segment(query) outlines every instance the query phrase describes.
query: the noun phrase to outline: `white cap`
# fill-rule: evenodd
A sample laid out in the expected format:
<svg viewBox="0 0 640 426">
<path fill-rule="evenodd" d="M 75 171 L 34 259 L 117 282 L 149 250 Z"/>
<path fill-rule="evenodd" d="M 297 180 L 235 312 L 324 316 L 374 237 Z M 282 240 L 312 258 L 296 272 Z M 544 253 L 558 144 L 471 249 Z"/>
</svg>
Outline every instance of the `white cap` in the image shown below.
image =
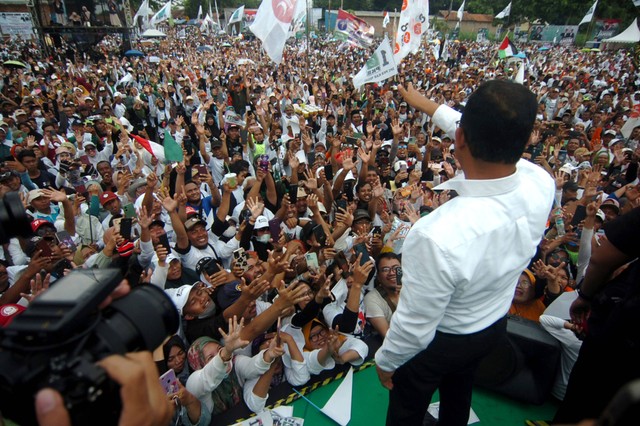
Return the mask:
<svg viewBox="0 0 640 426">
<path fill-rule="evenodd" d="M 29 191 L 27 200 L 29 204 L 30 203 L 34 200 L 40 197 L 44 196 L 41 189 L 36 189 L 34 190 Z"/>
<path fill-rule="evenodd" d="M 256 221 L 254 225 L 254 229 L 259 230 L 257 229 L 262 229 L 270 227 L 269 226 L 269 220 L 264 216 L 259 216 L 256 220 Z"/>
<path fill-rule="evenodd" d="M 408 165 L 406 161 L 400 160 L 394 164 L 394 171 L 397 172 L 399 171 L 402 166 L 403 166 L 407 167 Z"/>
<path fill-rule="evenodd" d="M 116 92 L 113 94 L 114 98 L 117 97 L 124 97 L 122 93 L 120 92 Z"/>
<path fill-rule="evenodd" d="M 181 315 L 183 314 L 183 309 L 186 304 L 191 290 L 194 285 L 184 285 L 178 288 L 166 289 L 165 291 L 172 301 L 176 307 L 176 308 Z"/>
<path fill-rule="evenodd" d="M 560 171 L 568 174 L 572 174 L 570 173 L 577 168 L 572 165 L 573 164 L 568 163 L 566 163 L 558 170 Z"/>
</svg>

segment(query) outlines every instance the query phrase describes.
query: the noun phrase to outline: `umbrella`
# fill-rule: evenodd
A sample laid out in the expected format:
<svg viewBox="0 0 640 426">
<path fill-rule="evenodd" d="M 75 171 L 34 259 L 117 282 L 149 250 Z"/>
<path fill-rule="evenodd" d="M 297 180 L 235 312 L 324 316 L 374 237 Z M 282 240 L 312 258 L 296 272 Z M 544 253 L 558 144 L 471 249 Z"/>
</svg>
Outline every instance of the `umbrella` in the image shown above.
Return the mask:
<svg viewBox="0 0 640 426">
<path fill-rule="evenodd" d="M 9 61 L 6 61 L 2 64 L 6 67 L 13 68 L 26 68 L 26 64 L 23 63 L 23 62 L 12 60 L 7 60 Z"/>
<path fill-rule="evenodd" d="M 203 46 L 199 46 L 196 50 L 196 51 L 201 52 L 212 52 L 213 50 L 212 46 L 204 45 Z"/>
<path fill-rule="evenodd" d="M 242 58 L 238 60 L 238 64 L 240 65 L 249 64 L 254 64 L 256 63 L 252 60 L 247 58 Z"/>
<path fill-rule="evenodd" d="M 594 48 L 590 49 L 592 52 L 598 52 L 602 51 L 598 48 Z"/>
<path fill-rule="evenodd" d="M 544 47 L 541 47 L 537 50 L 542 51 L 546 51 L 550 50 L 550 48 L 546 46 L 542 46 Z"/>
<path fill-rule="evenodd" d="M 230 43 L 226 42 L 224 43 L 223 44 L 222 42 L 221 47 L 232 47 Z"/>
<path fill-rule="evenodd" d="M 141 57 L 145 56 L 143 52 L 142 52 L 138 50 L 132 49 L 127 51 L 126 51 L 124 55 L 128 57 Z"/>
<path fill-rule="evenodd" d="M 515 57 L 523 59 L 526 59 L 526 54 L 523 52 L 518 52 L 515 56 Z"/>
</svg>

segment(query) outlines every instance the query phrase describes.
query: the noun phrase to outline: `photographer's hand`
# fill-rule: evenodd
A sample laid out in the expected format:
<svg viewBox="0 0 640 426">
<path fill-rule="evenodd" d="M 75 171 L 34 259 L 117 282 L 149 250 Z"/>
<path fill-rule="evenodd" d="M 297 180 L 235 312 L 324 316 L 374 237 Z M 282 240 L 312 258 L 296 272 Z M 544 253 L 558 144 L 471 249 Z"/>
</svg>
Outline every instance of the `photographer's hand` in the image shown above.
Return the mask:
<svg viewBox="0 0 640 426">
<path fill-rule="evenodd" d="M 139 424 L 162 425 L 168 424 L 173 414 L 173 407 L 167 399 L 158 379 L 156 366 L 149 351 L 134 353 L 129 353 L 124 356 L 118 355 L 111 355 L 98 363 L 114 381 L 121 385 L 120 394 L 123 405 L 119 425 L 135 425 Z M 63 397 L 55 390 L 47 388 L 40 391 L 36 396 L 36 413 L 39 425 L 44 426 L 62 426 L 71 425 L 70 416 L 64 405 Z"/>
</svg>

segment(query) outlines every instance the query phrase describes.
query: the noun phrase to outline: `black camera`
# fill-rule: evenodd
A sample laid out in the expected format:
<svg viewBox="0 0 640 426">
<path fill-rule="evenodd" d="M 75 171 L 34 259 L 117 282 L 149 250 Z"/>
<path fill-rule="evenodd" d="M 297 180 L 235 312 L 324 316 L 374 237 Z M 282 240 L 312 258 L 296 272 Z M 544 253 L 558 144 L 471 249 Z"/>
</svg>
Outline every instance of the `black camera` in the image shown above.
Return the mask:
<svg viewBox="0 0 640 426">
<path fill-rule="evenodd" d="M 28 237 L 32 235 L 32 230 L 30 224 L 31 221 L 27 215 L 19 195 L 17 192 L 8 192 L 0 201 L 0 244 L 8 243 L 10 239 L 17 236 Z"/>
<path fill-rule="evenodd" d="M 110 355 L 158 348 L 167 336 L 176 332 L 179 324 L 179 316 L 171 300 L 161 289 L 153 285 L 138 287 L 126 296 L 111 303 L 107 308 L 101 310 L 97 307 L 118 285 L 122 279 L 118 269 L 93 269 L 74 271 L 54 283 L 6 328 L 0 330 L 0 366 L 0 409 L 4 417 L 22 425 L 36 424 L 33 396 L 43 387 L 52 387 L 60 392 L 74 424 L 110 425 L 117 424 L 122 406 L 119 394 L 119 387 L 96 362 Z"/>
</svg>

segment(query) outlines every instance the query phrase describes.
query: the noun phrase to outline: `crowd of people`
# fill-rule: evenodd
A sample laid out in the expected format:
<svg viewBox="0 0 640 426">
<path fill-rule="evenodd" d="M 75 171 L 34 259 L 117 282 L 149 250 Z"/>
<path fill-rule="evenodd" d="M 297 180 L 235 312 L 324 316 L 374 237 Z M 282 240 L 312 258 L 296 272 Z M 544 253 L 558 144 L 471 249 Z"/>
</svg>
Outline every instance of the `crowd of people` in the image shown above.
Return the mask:
<svg viewBox="0 0 640 426">
<path fill-rule="evenodd" d="M 147 58 L 120 57 L 105 49 L 100 55 L 69 55 L 62 48 L 45 58 L 29 43 L 6 46 L 4 57 L 24 61 L 26 68 L 4 68 L 0 94 L 0 195 L 17 192 L 30 217 L 34 239 L 13 238 L 0 252 L 0 304 L 22 308 L 72 269 L 118 267 L 132 286 L 155 285 L 165 290 L 181 315 L 181 329 L 153 354 L 161 374 L 173 369 L 180 386 L 170 397 L 179 400 L 178 422 L 204 425 L 239 403 L 258 413 L 265 407 L 270 388 L 285 381 L 297 387 L 338 364 L 359 365 L 371 357 L 365 339 L 386 337 L 402 291 L 403 240 L 415 224 L 460 194 L 438 186 L 462 174 L 451 129 L 438 128 L 428 114 L 406 102 L 399 90 L 412 87 L 418 94 L 462 113 L 470 96 L 484 81 L 512 79 L 518 64 L 495 60 L 496 44 L 465 42 L 449 45 L 448 61 L 437 61 L 427 48 L 401 62 L 397 78 L 354 90 L 351 79 L 368 58 L 370 51 L 340 44 L 328 38 L 312 39 L 308 50 L 289 43 L 281 66 L 272 65 L 256 40 L 233 39 L 227 48 L 196 49 L 208 40 L 191 31 L 181 40 L 169 29 L 169 41 L 141 47 Z M 555 181 L 555 201 L 537 251 L 518 279 L 509 313 L 537 321 L 560 339 L 567 353 L 553 393 L 561 400 L 580 342 L 575 335 L 577 324 L 544 312 L 561 294 L 572 292 L 585 274 L 592 248 L 606 239 L 602 226 L 639 206 L 638 168 L 640 127 L 625 128 L 640 100 L 640 82 L 630 55 L 623 50 L 584 52 L 573 46 L 557 46 L 543 52 L 535 44 L 519 46 L 528 56 L 525 86 L 537 96 L 538 110 L 533 132 L 522 157 Z M 179 144 L 182 161 L 167 161 L 162 145 Z M 426 259 L 426 269 L 446 259 Z"/>
</svg>

